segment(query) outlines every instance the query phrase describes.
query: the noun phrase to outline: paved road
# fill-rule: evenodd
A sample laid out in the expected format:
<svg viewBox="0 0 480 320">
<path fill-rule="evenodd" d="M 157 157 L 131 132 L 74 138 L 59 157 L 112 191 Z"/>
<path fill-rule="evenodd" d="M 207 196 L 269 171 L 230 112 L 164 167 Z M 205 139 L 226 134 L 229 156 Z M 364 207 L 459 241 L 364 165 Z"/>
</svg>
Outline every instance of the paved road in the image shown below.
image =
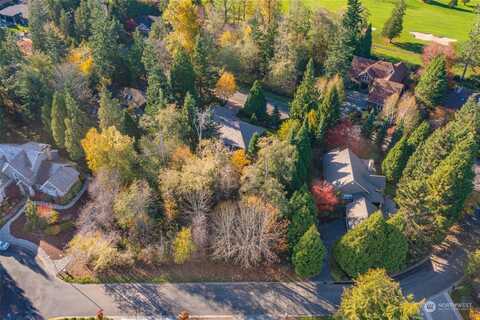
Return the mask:
<svg viewBox="0 0 480 320">
<path fill-rule="evenodd" d="M 425 320 L 463 320 L 462 316 L 461 316 L 447 291 L 445 291 L 435 296 L 430 298 L 428 302 L 422 307 L 422 312 Z"/>
<path fill-rule="evenodd" d="M 338 305 L 344 286 L 317 282 L 289 283 L 204 283 L 151 285 L 147 284 L 81 285 L 73 285 L 65 283 L 46 272 L 40 259 L 31 257 L 27 252 L 14 247 L 10 253 L 0 256 L 1 272 L 9 279 L 8 290 L 16 292 L 13 304 L 24 305 L 19 312 L 11 305 L 12 301 L 2 300 L 0 307 L 2 318 L 6 318 L 6 311 L 19 316 L 13 319 L 40 319 L 63 315 L 92 315 L 100 308 L 104 309 L 106 314 L 115 315 L 169 315 L 176 314 L 183 310 L 189 310 L 192 314 L 205 315 L 223 315 L 230 314 L 255 316 L 269 314 L 275 319 L 284 314 L 296 315 L 305 314 L 327 314 L 333 312 Z M 417 271 L 402 277 L 401 284 L 405 292 L 414 294 L 417 299 L 432 296 L 446 289 L 461 278 L 465 252 L 458 248 L 447 260 L 435 259 L 424 265 Z M 26 313 L 35 315 L 31 317 L 19 317 Z"/>
</svg>

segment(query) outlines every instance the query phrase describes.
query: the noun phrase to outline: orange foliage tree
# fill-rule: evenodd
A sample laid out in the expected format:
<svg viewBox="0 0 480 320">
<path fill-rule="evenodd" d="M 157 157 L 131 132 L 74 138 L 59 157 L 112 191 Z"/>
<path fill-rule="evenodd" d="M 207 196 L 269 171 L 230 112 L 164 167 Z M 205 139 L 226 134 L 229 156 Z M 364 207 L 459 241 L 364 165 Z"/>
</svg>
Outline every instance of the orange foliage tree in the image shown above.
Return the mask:
<svg viewBox="0 0 480 320">
<path fill-rule="evenodd" d="M 311 189 L 311 193 L 314 199 L 316 205 L 319 211 L 324 212 L 330 212 L 334 211 L 335 207 L 340 203 L 339 199 L 338 199 L 336 191 L 333 185 L 328 182 L 324 180 L 315 180 L 312 184 Z"/>
</svg>

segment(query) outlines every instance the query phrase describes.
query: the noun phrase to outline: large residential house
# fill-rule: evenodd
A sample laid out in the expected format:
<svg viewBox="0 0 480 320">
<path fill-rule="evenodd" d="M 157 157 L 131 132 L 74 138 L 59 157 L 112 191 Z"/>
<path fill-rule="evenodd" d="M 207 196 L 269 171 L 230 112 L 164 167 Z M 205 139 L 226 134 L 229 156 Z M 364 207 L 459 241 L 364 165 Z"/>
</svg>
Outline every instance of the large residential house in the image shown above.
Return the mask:
<svg viewBox="0 0 480 320">
<path fill-rule="evenodd" d="M 28 25 L 28 8 L 27 4 L 23 3 L 17 3 L 19 4 L 14 3 L 14 4 L 9 5 L 4 8 L 0 10 L 0 27 L 11 27 L 17 25 L 24 25 L 24 26 Z"/>
<path fill-rule="evenodd" d="M 239 119 L 236 115 L 238 111 L 235 107 L 221 106 L 216 106 L 213 110 L 213 120 L 217 125 L 220 138 L 226 146 L 235 149 L 247 149 L 250 140 L 255 133 L 262 134 L 265 132 L 264 128 L 248 123 Z"/>
<path fill-rule="evenodd" d="M 79 172 L 69 164 L 61 161 L 57 150 L 53 150 L 50 145 L 32 142 L 22 144 L 0 144 L 0 202 L 4 198 L 6 188 L 14 182 L 23 192 L 32 196 L 39 192 L 55 198 L 62 197 L 66 195 L 69 191 L 79 180 Z"/>
<path fill-rule="evenodd" d="M 382 107 L 389 96 L 397 93 L 400 95 L 404 92 L 405 88 L 404 81 L 409 77 L 409 71 L 407 67 L 403 62 L 395 63 L 384 61 L 378 61 L 355 56 L 352 62 L 352 67 L 350 71 L 350 76 L 352 80 L 362 85 L 368 86 L 368 102 L 377 106 Z"/>
<path fill-rule="evenodd" d="M 342 195 L 342 199 L 349 201 L 346 207 L 346 225 L 349 230 L 367 218 L 374 212 L 382 208 L 384 201 L 384 197 L 383 193 L 386 184 L 386 180 L 384 176 L 376 175 L 373 164 L 373 160 L 362 160 L 349 149 L 347 148 L 342 150 L 336 149 L 324 154 L 323 161 L 324 179 L 333 185 Z"/>
</svg>

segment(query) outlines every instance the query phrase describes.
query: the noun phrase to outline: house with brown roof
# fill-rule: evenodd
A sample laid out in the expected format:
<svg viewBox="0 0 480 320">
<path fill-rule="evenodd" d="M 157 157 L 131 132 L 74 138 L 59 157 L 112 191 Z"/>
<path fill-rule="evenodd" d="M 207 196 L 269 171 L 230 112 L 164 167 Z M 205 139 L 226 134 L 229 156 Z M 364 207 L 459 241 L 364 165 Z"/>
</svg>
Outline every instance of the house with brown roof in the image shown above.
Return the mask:
<svg viewBox="0 0 480 320">
<path fill-rule="evenodd" d="M 367 160 L 361 159 L 349 149 L 347 148 L 342 150 L 338 149 L 333 150 L 325 154 L 323 158 L 323 167 L 324 179 L 333 185 L 338 191 L 342 193 L 342 199 L 350 202 L 346 206 L 346 224 L 348 229 L 351 229 L 367 218 L 374 212 L 382 208 L 384 201 L 384 197 L 383 193 L 386 183 L 385 177 L 380 175 L 376 175 L 373 164 L 373 160 Z"/>
<path fill-rule="evenodd" d="M 407 67 L 403 62 L 395 63 L 384 61 L 380 61 L 354 56 L 352 63 L 352 67 L 350 71 L 350 76 L 353 81 L 359 84 L 368 86 L 369 91 L 368 98 L 368 102 L 382 107 L 388 97 L 394 94 L 398 94 L 401 95 L 405 89 L 404 81 L 409 77 L 409 71 Z"/>
</svg>

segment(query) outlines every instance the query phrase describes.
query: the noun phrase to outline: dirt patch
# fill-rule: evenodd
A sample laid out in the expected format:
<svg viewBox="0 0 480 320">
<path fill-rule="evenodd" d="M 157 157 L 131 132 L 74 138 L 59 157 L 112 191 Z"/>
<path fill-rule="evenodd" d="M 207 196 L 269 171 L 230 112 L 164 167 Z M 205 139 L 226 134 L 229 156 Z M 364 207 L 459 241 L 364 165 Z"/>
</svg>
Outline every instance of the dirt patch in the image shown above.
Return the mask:
<svg viewBox="0 0 480 320">
<path fill-rule="evenodd" d="M 59 259 L 64 257 L 64 251 L 69 242 L 74 236 L 76 231 L 75 227 L 70 228 L 55 235 L 48 235 L 41 231 L 30 231 L 25 228 L 26 218 L 23 213 L 19 218 L 14 221 L 11 226 L 11 234 L 18 238 L 27 240 L 36 244 L 42 248 L 51 259 Z M 74 223 L 77 219 L 81 208 L 87 200 L 88 196 L 85 193 L 72 208 L 65 210 L 58 210 L 62 222 L 68 221 Z"/>
<path fill-rule="evenodd" d="M 267 281 L 294 281 L 298 280 L 290 265 L 283 265 L 261 266 L 245 270 L 237 266 L 225 263 L 206 260 L 198 260 L 179 265 L 172 263 L 168 263 L 157 265 L 147 265 L 138 263 L 133 267 L 126 269 L 113 271 L 100 275 L 96 275 L 81 265 L 72 263 L 69 267 L 68 274 L 74 278 L 73 282 L 127 283 L 135 282 L 140 283 L 187 282 L 212 282 Z"/>
<path fill-rule="evenodd" d="M 457 40 L 444 37 L 439 37 L 435 36 L 432 34 L 427 34 L 419 32 L 410 32 L 415 38 L 420 40 L 434 42 L 438 43 L 442 45 L 447 46 L 454 42 L 457 42 Z"/>
</svg>

